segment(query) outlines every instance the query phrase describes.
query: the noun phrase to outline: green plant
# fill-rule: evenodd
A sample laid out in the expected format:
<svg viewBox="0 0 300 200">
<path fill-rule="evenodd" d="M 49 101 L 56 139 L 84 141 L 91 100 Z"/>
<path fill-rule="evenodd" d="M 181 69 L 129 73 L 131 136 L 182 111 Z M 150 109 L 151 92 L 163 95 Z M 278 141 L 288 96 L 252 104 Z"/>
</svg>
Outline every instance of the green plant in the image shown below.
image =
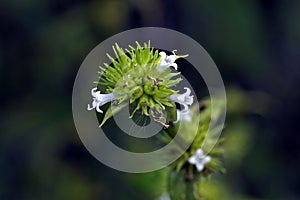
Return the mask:
<svg viewBox="0 0 300 200">
<path fill-rule="evenodd" d="M 178 67 L 175 61 L 180 58 L 184 58 L 189 55 L 183 55 L 179 56 L 175 54 L 175 49 L 170 56 L 162 51 L 160 52 L 151 48 L 150 41 L 142 46 L 136 41 L 136 47 L 129 46 L 129 49 L 122 49 L 116 44 L 113 48 L 116 58 L 115 59 L 107 53 L 107 57 L 111 60 L 111 65 L 104 63 L 104 67 L 100 67 L 100 76 L 99 81 L 96 81 L 97 87 L 93 88 L 91 92 L 93 99 L 92 106 L 88 105 L 88 110 L 94 109 L 99 113 L 105 112 L 100 124 L 100 127 L 117 112 L 122 111 L 128 103 L 130 110 L 130 118 L 139 115 L 149 117 L 164 127 L 163 132 L 160 136 L 160 141 L 167 145 L 175 136 L 180 126 L 183 134 L 173 151 L 180 149 L 180 143 L 189 142 L 191 143 L 190 147 L 170 167 L 168 178 L 168 192 L 171 199 L 179 200 L 184 199 L 199 199 L 203 198 L 198 186 L 200 182 L 209 178 L 212 173 L 225 171 L 222 165 L 222 139 L 218 140 L 212 150 L 203 149 L 204 142 L 208 142 L 215 139 L 206 134 L 211 120 L 217 121 L 220 114 L 224 106 L 223 102 L 219 102 L 218 106 L 214 109 L 215 113 L 211 113 L 211 106 L 209 100 L 205 100 L 198 104 L 191 106 L 194 102 L 194 98 L 189 87 L 183 87 L 187 91 L 182 94 L 172 88 L 182 81 L 177 71 Z M 215 126 L 211 131 L 220 131 L 221 126 Z M 181 110 L 176 108 L 176 103 L 184 107 Z M 107 107 L 101 107 L 108 102 L 113 102 Z M 196 130 L 196 135 L 189 134 Z M 171 68 L 175 68 L 175 72 Z M 202 109 L 199 109 L 199 104 Z"/>
</svg>

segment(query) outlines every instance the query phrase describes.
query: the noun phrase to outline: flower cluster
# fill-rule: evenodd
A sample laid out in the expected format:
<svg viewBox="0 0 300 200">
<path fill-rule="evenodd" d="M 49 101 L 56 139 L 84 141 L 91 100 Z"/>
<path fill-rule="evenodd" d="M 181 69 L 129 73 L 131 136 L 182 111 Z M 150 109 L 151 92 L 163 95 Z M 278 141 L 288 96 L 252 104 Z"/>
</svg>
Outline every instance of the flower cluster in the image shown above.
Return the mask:
<svg viewBox="0 0 300 200">
<path fill-rule="evenodd" d="M 223 140 L 221 139 L 215 140 L 213 132 L 218 132 L 220 129 L 220 125 L 212 125 L 210 128 L 210 123 L 212 120 L 212 124 L 218 121 L 218 113 L 213 119 L 211 116 L 211 105 L 209 99 L 201 102 L 202 107 L 200 112 L 198 105 L 195 105 L 186 111 L 185 110 L 177 111 L 178 120 L 174 123 L 176 130 L 179 126 L 176 122 L 181 121 L 180 125 L 182 129 L 183 135 L 184 140 L 188 141 L 192 141 L 192 144 L 182 157 L 178 159 L 175 164 L 178 171 L 187 163 L 195 167 L 194 169 L 198 172 L 205 172 L 201 174 L 207 176 L 213 172 L 224 172 L 224 168 L 222 166 L 222 161 L 220 160 L 223 154 L 222 145 Z M 224 107 L 224 102 L 217 102 L 214 108 L 214 112 L 220 113 Z M 215 145 L 212 149 L 208 148 L 206 144 L 210 144 L 215 141 L 216 141 Z M 195 137 L 192 137 L 190 133 L 194 132 L 197 129 Z M 209 128 L 211 129 L 209 133 L 207 132 Z M 168 129 L 164 132 L 168 133 Z"/>
<path fill-rule="evenodd" d="M 210 162 L 211 158 L 210 156 L 207 156 L 204 154 L 202 149 L 197 149 L 196 153 L 194 154 L 196 155 L 194 155 L 188 159 L 188 162 L 196 166 L 197 171 L 199 171 L 199 172 L 203 170 L 205 164 Z"/>
<path fill-rule="evenodd" d="M 129 102 L 130 106 L 134 108 L 131 113 L 131 118 L 139 109 L 143 115 L 153 117 L 154 120 L 168 127 L 167 123 L 170 121 L 176 121 L 177 117 L 171 119 L 167 113 L 170 110 L 175 110 L 176 115 L 176 103 L 180 104 L 184 106 L 184 112 L 188 112 L 188 107 L 193 104 L 193 97 L 190 89 L 185 87 L 186 93 L 180 94 L 172 88 L 182 80 L 179 76 L 180 72 L 173 72 L 170 66 L 177 70 L 179 66 L 174 62 L 179 58 L 185 58 L 187 55 L 180 56 L 175 54 L 175 49 L 172 55 L 167 55 L 164 51 L 159 52 L 150 47 L 150 43 L 144 43 L 143 47 L 137 42 L 136 48 L 129 46 L 129 49 L 122 49 L 116 43 L 113 48 L 116 58 L 115 59 L 107 53 L 107 56 L 112 63 L 111 65 L 104 63 L 104 67 L 100 67 L 100 80 L 96 82 L 98 87 L 91 90 L 93 99 L 92 106 L 88 105 L 88 111 L 95 108 L 97 112 L 102 113 L 101 106 L 114 100 L 119 104 Z M 100 92 L 100 88 L 103 89 L 103 93 Z"/>
<path fill-rule="evenodd" d="M 209 100 L 206 100 L 199 103 L 201 109 L 199 109 L 199 105 L 195 104 L 186 111 L 184 110 L 177 110 L 177 121 L 181 123 L 174 123 L 173 130 L 165 129 L 164 131 L 169 140 L 162 140 L 163 142 L 168 143 L 172 140 L 172 133 L 180 128 L 182 133 L 181 138 L 177 140 L 179 147 L 181 142 L 188 142 L 192 141 L 192 143 L 182 156 L 173 163 L 172 164 L 168 176 L 168 185 L 170 185 L 167 191 L 170 199 L 178 199 L 178 197 L 183 197 L 187 199 L 204 199 L 199 189 L 199 185 L 205 180 L 208 180 L 211 174 L 218 172 L 224 173 L 225 171 L 222 163 L 223 155 L 222 138 L 216 141 L 214 133 L 216 133 L 221 127 L 216 123 L 224 106 L 223 102 L 216 102 L 214 105 L 214 113 L 212 113 L 212 107 Z M 171 152 L 177 151 L 178 147 L 171 148 Z M 208 145 L 212 143 L 215 144 L 212 149 Z M 213 126 L 210 126 L 210 122 L 212 122 Z M 196 135 L 192 136 L 193 131 Z M 209 127 L 211 132 L 208 133 Z"/>
<path fill-rule="evenodd" d="M 210 121 L 218 119 L 219 110 L 222 110 L 224 102 L 220 102 L 220 105 L 214 105 L 214 112 L 218 110 L 216 117 L 212 117 L 210 101 L 203 102 L 205 108 L 200 111 L 198 104 L 194 105 L 194 97 L 190 88 L 184 87 L 185 92 L 180 93 L 173 88 L 183 80 L 179 77 L 177 59 L 186 57 L 188 55 L 176 55 L 176 49 L 169 55 L 163 51 L 154 50 L 150 45 L 150 41 L 142 46 L 136 41 L 136 47 L 129 46 L 129 48 L 122 49 L 116 43 L 113 49 L 116 58 L 106 54 L 111 64 L 104 63 L 104 67 L 100 67 L 99 75 L 100 75 L 99 81 L 96 81 L 97 86 L 91 89 L 92 103 L 87 105 L 87 110 L 93 110 L 104 115 L 100 127 L 104 124 L 106 120 L 112 116 L 111 106 L 113 105 L 119 108 L 114 113 L 121 111 L 124 107 L 124 105 L 129 104 L 130 112 L 130 118 L 137 114 L 153 118 L 155 122 L 162 124 L 166 128 L 162 132 L 162 142 L 167 143 L 174 139 L 174 134 L 181 128 L 183 134 L 176 140 L 178 146 L 175 145 L 171 152 L 178 151 L 181 142 L 191 144 L 181 157 L 176 160 L 172 165 L 169 176 L 169 185 L 173 185 L 175 189 L 169 189 L 169 195 L 163 196 L 160 199 L 177 199 L 177 196 L 186 197 L 195 193 L 194 188 L 186 185 L 198 183 L 201 177 L 206 177 L 215 172 L 225 172 L 221 162 L 222 156 L 222 140 L 217 141 L 213 149 L 205 148 L 205 141 L 209 144 L 216 140 L 213 135 L 206 135 L 207 131 L 210 127 Z M 211 131 L 215 132 L 223 127 L 214 126 Z M 114 102 L 109 108 L 102 107 L 110 102 Z M 178 191 L 178 188 L 189 188 L 189 190 L 182 191 Z M 182 109 L 177 109 L 176 104 L 182 106 Z M 189 199 L 197 199 L 195 198 L 186 198 Z M 169 128 L 169 123 L 172 124 Z"/>
<path fill-rule="evenodd" d="M 187 133 L 184 139 L 188 142 L 189 138 L 194 141 L 189 149 L 181 158 L 177 160 L 177 169 L 180 169 L 186 163 L 193 165 L 198 172 L 204 171 L 206 168 L 209 172 L 222 168 L 219 161 L 213 156 L 208 155 L 202 147 L 210 117 L 210 109 L 205 109 L 202 113 L 202 120 L 200 120 L 200 129 L 197 119 L 199 116 L 199 111 L 195 105 L 193 109 L 189 107 L 194 103 L 194 98 L 191 94 L 191 88 L 184 87 L 185 92 L 180 94 L 172 88 L 182 80 L 179 76 L 178 67 L 176 59 L 185 57 L 188 55 L 176 55 L 175 49 L 170 56 L 163 51 L 160 52 L 151 48 L 150 41 L 142 46 L 136 41 L 136 47 L 129 46 L 129 49 L 123 49 L 116 44 L 112 47 L 116 58 L 114 58 L 108 54 L 107 55 L 112 64 L 103 63 L 105 67 L 100 67 L 100 80 L 96 82 L 97 86 L 91 90 L 92 100 L 92 105 L 88 104 L 87 110 L 91 110 L 95 109 L 98 113 L 103 113 L 102 105 L 114 101 L 116 105 L 122 108 L 122 104 L 129 103 L 131 107 L 131 117 L 138 111 L 143 115 L 153 117 L 154 121 L 158 122 L 167 128 L 170 121 L 174 124 L 176 129 L 177 122 L 181 122 L 184 132 Z M 111 116 L 111 112 L 106 111 L 101 125 Z M 194 139 L 188 134 L 198 129 L 198 133 Z M 176 109 L 176 103 L 182 105 L 183 109 Z M 210 155 L 214 155 L 214 151 L 212 151 Z M 168 113 L 175 113 L 174 116 Z"/>
</svg>

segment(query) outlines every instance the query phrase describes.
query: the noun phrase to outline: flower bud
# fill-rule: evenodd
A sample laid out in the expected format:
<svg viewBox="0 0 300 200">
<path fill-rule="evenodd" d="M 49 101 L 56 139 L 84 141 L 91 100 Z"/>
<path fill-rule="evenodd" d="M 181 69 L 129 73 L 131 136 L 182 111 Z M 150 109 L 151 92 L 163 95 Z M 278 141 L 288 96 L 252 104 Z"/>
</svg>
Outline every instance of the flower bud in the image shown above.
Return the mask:
<svg viewBox="0 0 300 200">
<path fill-rule="evenodd" d="M 131 93 L 130 103 L 133 103 L 136 99 L 140 98 L 143 94 L 143 88 L 140 86 L 138 86 L 134 88 L 132 94 Z"/>
<path fill-rule="evenodd" d="M 144 92 L 149 95 L 154 95 L 156 92 L 158 88 L 157 87 L 157 86 L 152 83 L 149 82 L 145 84 L 144 87 Z"/>
</svg>

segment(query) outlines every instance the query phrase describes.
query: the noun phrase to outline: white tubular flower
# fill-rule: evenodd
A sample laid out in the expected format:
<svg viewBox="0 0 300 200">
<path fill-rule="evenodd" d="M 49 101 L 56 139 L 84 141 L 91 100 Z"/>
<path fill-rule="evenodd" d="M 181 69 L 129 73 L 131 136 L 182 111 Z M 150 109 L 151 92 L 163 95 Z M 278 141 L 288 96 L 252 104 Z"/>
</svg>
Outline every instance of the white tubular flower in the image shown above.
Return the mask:
<svg viewBox="0 0 300 200">
<path fill-rule="evenodd" d="M 185 93 L 181 94 L 174 94 L 169 97 L 169 101 L 170 100 L 177 103 L 182 104 L 184 106 L 184 110 L 182 111 L 188 111 L 188 104 L 189 106 L 193 104 L 193 95 L 189 95 L 191 94 L 191 90 L 189 88 L 185 87 L 183 88 L 187 91 Z"/>
<path fill-rule="evenodd" d="M 173 122 L 175 123 L 179 123 L 177 122 L 184 121 L 191 122 L 192 120 L 191 113 L 189 109 L 187 110 L 178 110 L 177 108 L 177 120 Z"/>
<path fill-rule="evenodd" d="M 96 91 L 97 89 L 98 88 L 93 88 L 91 91 L 91 95 L 93 96 L 93 100 L 92 105 L 91 107 L 89 103 L 87 109 L 87 110 L 91 110 L 95 108 L 97 112 L 102 113 L 104 112 L 99 108 L 103 105 L 113 100 L 117 97 L 116 96 L 114 93 L 104 94 L 100 94 L 100 91 Z"/>
<path fill-rule="evenodd" d="M 191 164 L 195 165 L 197 169 L 198 172 L 202 171 L 204 169 L 204 165 L 209 162 L 211 161 L 211 157 L 209 156 L 205 156 L 202 150 L 203 149 L 197 149 L 196 154 L 188 159 L 188 162 Z"/>
<path fill-rule="evenodd" d="M 177 58 L 175 53 L 176 51 L 177 50 L 173 50 L 173 55 L 171 55 L 167 56 L 165 52 L 163 52 L 163 51 L 158 54 L 162 57 L 161 58 L 160 63 L 158 69 L 160 71 L 162 71 L 172 66 L 176 71 L 178 67 L 176 63 L 175 62 L 176 58 Z"/>
</svg>

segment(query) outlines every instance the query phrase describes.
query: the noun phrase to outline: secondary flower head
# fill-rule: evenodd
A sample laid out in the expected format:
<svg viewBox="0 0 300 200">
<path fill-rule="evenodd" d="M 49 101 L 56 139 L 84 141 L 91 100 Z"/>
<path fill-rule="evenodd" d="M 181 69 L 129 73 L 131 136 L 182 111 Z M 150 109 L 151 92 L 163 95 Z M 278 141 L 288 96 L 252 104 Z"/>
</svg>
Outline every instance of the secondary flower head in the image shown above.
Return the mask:
<svg viewBox="0 0 300 200">
<path fill-rule="evenodd" d="M 174 94 L 169 97 L 170 100 L 177 103 L 182 104 L 184 107 L 184 111 L 187 111 L 188 109 L 188 104 L 189 106 L 193 104 L 193 95 L 189 95 L 191 94 L 191 90 L 189 88 L 185 87 L 183 88 L 187 91 L 185 93 L 181 94 Z"/>
<path fill-rule="evenodd" d="M 93 88 L 91 91 L 91 95 L 93 96 L 93 100 L 92 105 L 91 107 L 89 103 L 88 106 L 87 110 L 91 110 L 95 108 L 97 112 L 102 113 L 104 112 L 99 108 L 103 105 L 113 100 L 117 97 L 116 96 L 114 93 L 106 94 L 101 94 L 100 91 L 96 91 L 97 89 L 98 88 Z"/>
<path fill-rule="evenodd" d="M 197 169 L 198 172 L 202 171 L 204 169 L 204 165 L 211 161 L 211 157 L 204 154 L 202 149 L 197 149 L 195 155 L 194 155 L 188 159 L 188 162 L 191 164 L 195 165 Z"/>
</svg>

